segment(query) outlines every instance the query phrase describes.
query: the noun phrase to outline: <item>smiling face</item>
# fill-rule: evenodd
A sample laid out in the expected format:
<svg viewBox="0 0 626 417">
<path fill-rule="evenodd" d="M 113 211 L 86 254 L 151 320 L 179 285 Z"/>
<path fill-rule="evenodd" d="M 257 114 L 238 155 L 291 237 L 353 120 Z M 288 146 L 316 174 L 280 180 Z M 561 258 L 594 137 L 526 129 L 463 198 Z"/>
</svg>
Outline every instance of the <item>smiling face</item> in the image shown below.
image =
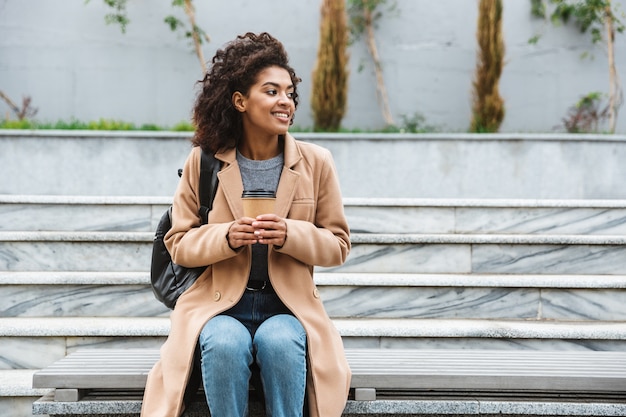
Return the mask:
<svg viewBox="0 0 626 417">
<path fill-rule="evenodd" d="M 244 140 L 255 138 L 263 138 L 274 139 L 279 135 L 283 135 L 287 132 L 295 112 L 294 93 L 294 87 L 289 72 L 279 66 L 271 66 L 259 72 L 256 78 L 256 82 L 252 85 L 246 95 L 239 92 L 235 92 L 232 99 L 235 107 L 242 114 L 244 133 Z"/>
</svg>

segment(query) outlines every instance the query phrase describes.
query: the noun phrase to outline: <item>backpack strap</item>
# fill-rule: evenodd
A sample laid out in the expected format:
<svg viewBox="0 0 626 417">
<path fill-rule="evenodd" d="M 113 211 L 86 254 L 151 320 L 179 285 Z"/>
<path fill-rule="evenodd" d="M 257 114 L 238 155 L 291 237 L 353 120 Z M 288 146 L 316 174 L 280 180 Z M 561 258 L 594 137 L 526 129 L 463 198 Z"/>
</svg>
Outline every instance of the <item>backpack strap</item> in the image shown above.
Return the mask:
<svg viewBox="0 0 626 417">
<path fill-rule="evenodd" d="M 202 150 L 201 155 L 201 163 L 199 189 L 200 195 L 200 205 L 199 214 L 201 218 L 202 224 L 208 223 L 208 212 L 212 209 L 213 201 L 215 197 L 218 185 L 218 180 L 217 173 L 220 168 L 220 163 L 212 154 Z"/>
</svg>

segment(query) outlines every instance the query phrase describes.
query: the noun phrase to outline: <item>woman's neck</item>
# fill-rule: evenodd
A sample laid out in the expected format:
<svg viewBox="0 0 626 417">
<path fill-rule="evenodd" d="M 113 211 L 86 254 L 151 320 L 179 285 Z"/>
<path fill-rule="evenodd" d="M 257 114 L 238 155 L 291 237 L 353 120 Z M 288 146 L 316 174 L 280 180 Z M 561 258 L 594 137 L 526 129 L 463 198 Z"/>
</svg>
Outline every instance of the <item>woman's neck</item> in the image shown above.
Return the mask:
<svg viewBox="0 0 626 417">
<path fill-rule="evenodd" d="M 241 154 L 248 159 L 253 160 L 265 160 L 273 158 L 281 153 L 283 144 L 282 136 L 277 136 L 273 138 L 262 140 L 263 139 L 256 138 L 252 140 L 246 138 L 238 145 L 238 149 Z"/>
</svg>

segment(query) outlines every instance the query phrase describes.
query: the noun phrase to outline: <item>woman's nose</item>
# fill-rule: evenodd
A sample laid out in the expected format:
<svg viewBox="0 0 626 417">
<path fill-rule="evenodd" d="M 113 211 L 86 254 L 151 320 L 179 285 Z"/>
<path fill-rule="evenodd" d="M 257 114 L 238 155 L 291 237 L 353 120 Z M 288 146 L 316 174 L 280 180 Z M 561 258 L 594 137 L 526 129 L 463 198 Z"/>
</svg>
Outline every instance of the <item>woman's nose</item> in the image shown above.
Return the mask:
<svg viewBox="0 0 626 417">
<path fill-rule="evenodd" d="M 279 102 L 282 103 L 287 103 L 290 101 L 289 97 L 287 93 L 279 93 L 278 98 L 279 96 Z"/>
</svg>

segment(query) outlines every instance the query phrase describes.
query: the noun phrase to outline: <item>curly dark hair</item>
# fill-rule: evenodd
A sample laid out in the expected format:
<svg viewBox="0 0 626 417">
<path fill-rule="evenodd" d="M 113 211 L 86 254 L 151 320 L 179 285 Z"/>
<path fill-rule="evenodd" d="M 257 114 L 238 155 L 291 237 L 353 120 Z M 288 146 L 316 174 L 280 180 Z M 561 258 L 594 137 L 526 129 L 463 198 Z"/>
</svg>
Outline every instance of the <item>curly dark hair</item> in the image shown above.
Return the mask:
<svg viewBox="0 0 626 417">
<path fill-rule="evenodd" d="M 293 100 L 297 109 L 298 103 L 297 84 L 302 80 L 296 76 L 294 69 L 288 64 L 288 56 L 281 42 L 265 32 L 258 34 L 248 32 L 244 35 L 240 35 L 223 48 L 218 50 L 212 59 L 212 63 L 203 80 L 198 81 L 202 90 L 198 93 L 193 110 L 193 121 L 195 125 L 195 133 L 192 139 L 193 145 L 199 146 L 204 150 L 213 153 L 236 147 L 243 135 L 243 126 L 241 113 L 236 110 L 232 103 L 232 96 L 237 90 L 246 96 L 251 86 L 256 82 L 257 75 L 263 70 L 271 66 L 278 66 L 289 72 L 294 88 Z"/>
</svg>

